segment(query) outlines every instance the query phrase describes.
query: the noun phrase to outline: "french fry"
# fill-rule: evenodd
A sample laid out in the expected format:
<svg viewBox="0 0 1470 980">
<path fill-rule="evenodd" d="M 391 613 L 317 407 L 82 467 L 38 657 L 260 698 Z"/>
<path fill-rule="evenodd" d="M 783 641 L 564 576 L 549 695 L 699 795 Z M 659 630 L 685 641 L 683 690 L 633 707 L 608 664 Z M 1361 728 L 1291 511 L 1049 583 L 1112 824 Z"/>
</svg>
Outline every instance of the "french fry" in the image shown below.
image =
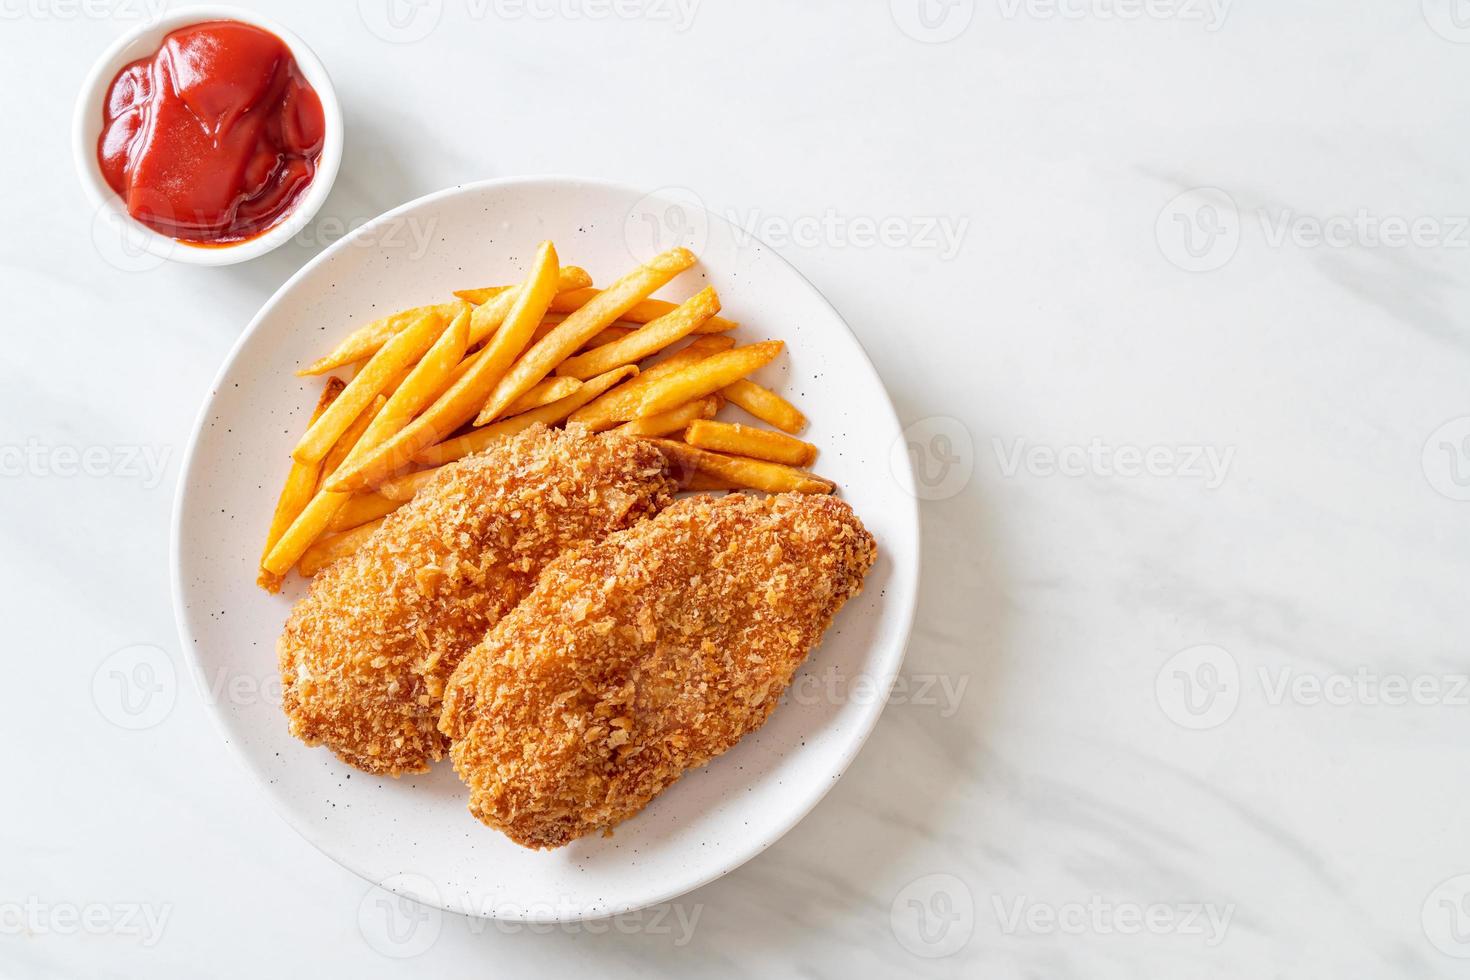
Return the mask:
<svg viewBox="0 0 1470 980">
<path fill-rule="evenodd" d="M 664 454 L 674 474 L 683 481 L 693 472 L 701 472 L 709 476 L 733 482 L 740 487 L 771 492 L 830 493 L 835 488 L 832 483 L 805 471 L 777 463 L 711 452 L 668 439 L 650 439 Z"/>
<path fill-rule="evenodd" d="M 682 432 L 695 420 L 713 418 L 721 404 L 718 396 L 712 395 L 656 415 L 635 419 L 614 428 L 614 432 L 634 436 L 653 437 L 666 436 Z"/>
<path fill-rule="evenodd" d="M 299 570 L 303 577 L 312 578 L 323 568 L 340 558 L 348 556 L 360 548 L 377 528 L 383 523 L 383 518 L 375 520 L 343 532 L 323 537 L 304 552 L 299 561 Z"/>
<path fill-rule="evenodd" d="M 321 469 L 321 479 L 324 483 L 351 455 L 354 450 L 362 444 L 365 435 L 375 421 L 381 414 L 388 400 L 384 395 L 377 395 L 368 409 L 355 419 L 322 460 Z"/>
<path fill-rule="evenodd" d="M 686 347 L 662 361 L 642 371 L 636 378 L 612 390 L 573 414 L 568 421 L 584 424 L 594 431 L 600 431 L 637 417 L 636 411 L 643 394 L 653 382 L 702 359 L 734 347 L 734 339 L 727 336 L 717 335 L 698 338 Z"/>
<path fill-rule="evenodd" d="M 456 290 L 452 292 L 457 298 L 474 305 L 480 305 L 509 289 L 515 288 L 514 284 Z M 590 287 L 591 279 L 584 269 L 576 266 L 562 266 L 561 271 L 561 282 L 565 284 L 559 287 L 559 291 L 578 292 Z"/>
<path fill-rule="evenodd" d="M 490 424 L 458 437 L 450 439 L 422 451 L 414 457 L 414 462 L 437 466 L 483 450 L 539 422 L 550 425 L 564 420 L 575 411 L 624 379 L 637 374 L 637 367 L 627 365 L 586 381 L 571 395 L 555 402 Z"/>
<path fill-rule="evenodd" d="M 519 299 L 523 284 L 510 287 L 499 293 L 483 305 L 475 307 L 472 314 L 469 346 L 473 347 L 481 343 L 502 325 Z M 552 294 L 560 290 L 577 288 L 590 282 L 590 278 L 585 271 L 574 266 L 564 269 L 558 269 L 554 283 L 551 287 Z M 537 269 L 533 262 L 532 276 Z M 551 296 L 546 299 L 549 306 Z"/>
<path fill-rule="evenodd" d="M 437 312 L 430 312 L 391 338 L 367 363 L 347 385 L 343 392 L 309 429 L 293 451 L 293 458 L 305 463 L 320 460 L 374 398 L 402 371 L 422 356 L 438 338 L 445 328 L 444 317 Z"/>
<path fill-rule="evenodd" d="M 376 492 L 352 495 L 336 513 L 328 524 L 326 530 L 330 532 L 339 532 L 351 529 L 385 516 L 402 505 L 403 501 L 392 500 Z"/>
<path fill-rule="evenodd" d="M 328 484 L 328 489 L 338 492 L 368 489 L 387 479 L 409 462 L 416 453 L 438 442 L 472 418 L 517 352 L 516 338 L 526 339 L 544 314 L 556 287 L 558 273 L 556 252 L 548 241 L 539 252 L 530 279 L 513 293 L 515 298 L 493 344 L 487 347 L 470 368 L 422 414 L 385 442 L 372 448 L 336 474 Z M 497 303 L 512 291 L 508 291 L 490 302 Z"/>
<path fill-rule="evenodd" d="M 727 479 L 698 470 L 691 470 L 680 482 L 680 488 L 687 491 L 706 492 L 729 491 L 743 489 L 737 481 Z"/>
<path fill-rule="evenodd" d="M 559 363 L 641 300 L 695 263 L 694 253 L 682 248 L 675 248 L 661 254 L 626 275 L 578 309 L 540 341 L 534 344 L 499 381 L 477 420 L 477 424 L 488 422 L 499 416 L 505 408 L 552 371 Z"/>
<path fill-rule="evenodd" d="M 413 472 L 383 483 L 378 487 L 377 492 L 387 498 L 401 503 L 408 501 L 440 472 L 442 466 Z"/>
<path fill-rule="evenodd" d="M 320 488 L 285 532 L 262 564 L 267 572 L 282 576 L 327 529 L 338 512 L 347 502 L 350 495 L 330 492 Z M 388 399 L 380 393 L 367 410 L 357 417 L 324 458 L 321 465 L 323 483 L 329 480 L 337 468 L 351 461 L 358 448 L 363 445 L 365 434 L 386 405 Z"/>
<path fill-rule="evenodd" d="M 755 417 L 788 433 L 799 433 L 807 423 L 805 416 L 785 399 L 773 391 L 747 379 L 741 379 L 722 389 L 721 393 L 731 402 Z"/>
<path fill-rule="evenodd" d="M 709 357 L 658 379 L 649 386 L 638 405 L 637 415 L 641 417 L 658 413 L 720 390 L 734 381 L 742 378 L 773 360 L 785 346 L 782 341 L 768 341 L 735 348 Z"/>
<path fill-rule="evenodd" d="M 656 319 L 623 338 L 569 358 L 556 368 L 557 375 L 584 379 L 598 375 L 624 364 L 632 364 L 670 345 L 686 336 L 720 310 L 720 301 L 713 287 L 706 287 L 670 313 Z"/>
<path fill-rule="evenodd" d="M 634 332 L 638 328 L 632 327 L 625 327 L 615 323 L 589 339 L 579 350 L 583 352 L 620 340 Z"/>
<path fill-rule="evenodd" d="M 508 285 L 456 290 L 451 293 L 458 299 L 475 306 L 481 305 L 488 300 L 512 287 Z"/>
<path fill-rule="evenodd" d="M 504 414 L 508 417 L 550 404 L 572 394 L 583 385 L 578 379 L 557 377 L 544 379 L 509 407 Z"/>
<path fill-rule="evenodd" d="M 714 421 L 705 418 L 691 421 L 683 441 L 698 448 L 767 460 L 798 467 L 809 467 L 818 455 L 816 446 L 785 434 L 734 423 Z"/>
<path fill-rule="evenodd" d="M 357 455 L 382 443 L 402 429 L 427 405 L 433 402 L 448 386 L 449 379 L 462 358 L 468 343 L 470 314 L 468 305 L 462 309 L 449 326 L 397 388 L 353 449 Z"/>
<path fill-rule="evenodd" d="M 622 315 L 620 319 L 637 324 L 646 324 L 673 311 L 679 304 L 663 300 L 650 298 L 637 303 Z M 579 309 L 597 295 L 601 290 L 590 287 L 558 293 L 551 306 L 551 311 L 559 313 L 571 313 Z M 736 328 L 739 323 L 717 316 L 713 316 L 698 326 L 694 332 L 703 334 L 724 332 Z"/>
<path fill-rule="evenodd" d="M 355 331 L 343 341 L 329 354 L 297 372 L 298 376 L 319 375 L 369 357 L 375 353 L 394 336 L 427 314 L 436 313 L 447 318 L 453 316 L 458 307 L 459 303 L 448 303 L 407 309 L 371 322 Z"/>
<path fill-rule="evenodd" d="M 310 500 L 320 479 L 321 464 L 302 464 L 293 459 L 273 513 L 261 559 L 262 565 L 276 543 Z M 345 383 L 335 376 L 327 380 L 308 425 L 320 416 L 345 387 Z M 257 581 L 260 586 L 273 593 L 279 590 L 281 577 L 265 572 L 262 566 Z"/>
</svg>

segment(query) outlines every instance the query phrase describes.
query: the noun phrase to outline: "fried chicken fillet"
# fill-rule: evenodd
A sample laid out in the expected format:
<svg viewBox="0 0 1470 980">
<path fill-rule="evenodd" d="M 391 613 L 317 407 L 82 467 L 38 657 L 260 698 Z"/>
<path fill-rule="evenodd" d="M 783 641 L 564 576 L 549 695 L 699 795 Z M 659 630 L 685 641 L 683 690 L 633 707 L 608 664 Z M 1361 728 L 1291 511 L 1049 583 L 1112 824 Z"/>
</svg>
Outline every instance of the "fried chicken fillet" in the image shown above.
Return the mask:
<svg viewBox="0 0 1470 980">
<path fill-rule="evenodd" d="M 533 591 L 463 659 L 446 689 L 441 730 L 453 740 L 450 757 L 470 791 L 470 809 L 477 818 L 525 847 L 553 848 L 631 817 L 689 768 L 703 765 L 765 722 L 798 668 L 844 603 L 859 591 L 876 554 L 875 542 L 845 503 L 832 497 L 788 494 L 766 498 L 740 495 L 684 498 L 648 521 L 565 555 L 546 568 Z"/>
<path fill-rule="evenodd" d="M 310 745 L 324 744 L 344 761 L 369 773 L 396 775 L 423 771 L 443 756 L 449 742 L 437 729 L 443 685 L 463 654 L 531 590 L 542 568 L 569 548 L 594 541 L 646 518 L 670 502 L 675 488 L 659 452 L 647 443 L 616 436 L 593 436 L 580 427 L 565 431 L 536 426 L 504 443 L 450 467 L 392 515 L 358 551 L 323 570 L 291 613 L 278 646 L 284 708 L 291 732 Z"/>
</svg>

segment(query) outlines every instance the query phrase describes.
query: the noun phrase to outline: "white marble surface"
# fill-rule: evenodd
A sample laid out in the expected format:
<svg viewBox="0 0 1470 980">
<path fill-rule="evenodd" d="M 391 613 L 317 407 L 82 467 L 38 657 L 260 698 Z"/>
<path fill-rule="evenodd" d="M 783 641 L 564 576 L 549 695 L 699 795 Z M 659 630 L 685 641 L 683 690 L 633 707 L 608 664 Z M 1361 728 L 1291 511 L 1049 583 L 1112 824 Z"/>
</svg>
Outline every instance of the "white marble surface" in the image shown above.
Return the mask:
<svg viewBox="0 0 1470 980">
<path fill-rule="evenodd" d="M 94 242 L 91 216 L 72 173 L 67 126 L 76 84 L 143 0 L 6 0 L 0 32 L 3 355 L 0 359 L 0 588 L 8 631 L 0 710 L 8 777 L 0 828 L 0 977 L 743 975 L 1124 978 L 1470 977 L 1470 794 L 1464 773 L 1470 540 L 1469 143 L 1470 21 L 1445 0 L 1405 3 L 935 0 L 923 21 L 916 2 L 501 3 L 428 0 L 422 40 L 385 42 L 381 3 L 260 4 L 309 40 L 334 74 L 350 128 L 340 182 L 308 239 L 243 268 L 120 270 Z M 654 916 L 541 933 L 437 915 L 387 917 L 365 884 L 297 839 L 233 762 L 184 672 L 168 594 L 168 520 L 182 448 L 216 367 L 255 309 L 344 222 L 358 222 L 420 194 L 478 177 L 540 172 L 598 175 L 652 188 L 679 185 L 773 242 L 834 301 L 875 359 L 906 422 L 933 477 L 924 506 L 924 590 L 901 698 L 842 782 L 794 832 L 749 865 Z M 133 655 L 157 666 L 144 714 L 124 712 L 113 671 Z"/>
</svg>

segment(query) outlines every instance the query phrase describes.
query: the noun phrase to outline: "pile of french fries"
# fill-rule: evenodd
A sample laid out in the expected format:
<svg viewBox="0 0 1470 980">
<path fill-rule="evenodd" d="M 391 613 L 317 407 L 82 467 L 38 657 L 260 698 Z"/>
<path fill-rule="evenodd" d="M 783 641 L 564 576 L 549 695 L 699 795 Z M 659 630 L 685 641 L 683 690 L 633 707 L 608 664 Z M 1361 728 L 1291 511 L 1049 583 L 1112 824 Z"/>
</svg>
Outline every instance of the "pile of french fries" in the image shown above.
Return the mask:
<svg viewBox="0 0 1470 980">
<path fill-rule="evenodd" d="M 523 283 L 456 291 L 454 301 L 405 310 L 361 326 L 326 356 L 297 373 L 309 377 L 355 367 L 350 382 L 329 376 L 307 429 L 295 448 L 262 553 L 258 583 L 274 593 L 294 565 L 305 578 L 360 546 L 392 511 L 406 502 L 441 470 L 534 424 L 580 423 L 595 431 L 613 429 L 655 442 L 685 489 L 829 493 L 834 484 L 807 471 L 817 455 L 816 446 L 794 437 L 807 423 L 801 412 L 776 393 L 749 380 L 747 376 L 777 357 L 785 345 L 775 340 L 737 346 L 715 290 L 709 286 L 677 305 L 651 295 L 697 262 L 694 253 L 679 247 L 660 254 L 600 291 L 577 266 L 562 267 L 552 242 L 543 242 Z M 727 403 L 775 429 L 715 419 Z"/>
</svg>

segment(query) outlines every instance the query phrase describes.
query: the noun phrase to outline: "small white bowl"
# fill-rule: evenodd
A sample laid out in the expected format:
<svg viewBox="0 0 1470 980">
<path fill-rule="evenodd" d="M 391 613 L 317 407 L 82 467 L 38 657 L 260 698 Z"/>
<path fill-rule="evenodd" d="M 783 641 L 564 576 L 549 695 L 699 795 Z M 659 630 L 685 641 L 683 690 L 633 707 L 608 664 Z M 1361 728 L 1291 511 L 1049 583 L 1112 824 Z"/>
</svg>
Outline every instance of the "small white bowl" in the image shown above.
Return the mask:
<svg viewBox="0 0 1470 980">
<path fill-rule="evenodd" d="M 331 190 L 341 162 L 343 142 L 343 119 L 336 92 L 322 63 L 301 38 L 278 23 L 253 12 L 232 7 L 210 5 L 176 9 L 125 34 L 96 61 L 83 84 L 75 107 L 72 136 L 74 158 L 81 182 L 98 213 L 126 235 L 128 248 L 143 250 L 157 257 L 196 265 L 221 266 L 242 262 L 272 251 L 302 230 L 317 212 Z M 235 20 L 272 32 L 287 45 L 307 82 L 316 90 L 324 113 L 325 137 L 315 176 L 296 206 L 276 225 L 261 235 L 238 243 L 200 247 L 162 235 L 130 217 L 122 200 L 104 179 L 96 153 L 103 124 L 103 108 L 108 90 L 118 72 L 127 64 L 155 53 L 168 33 L 183 27 L 213 20 Z"/>
</svg>

